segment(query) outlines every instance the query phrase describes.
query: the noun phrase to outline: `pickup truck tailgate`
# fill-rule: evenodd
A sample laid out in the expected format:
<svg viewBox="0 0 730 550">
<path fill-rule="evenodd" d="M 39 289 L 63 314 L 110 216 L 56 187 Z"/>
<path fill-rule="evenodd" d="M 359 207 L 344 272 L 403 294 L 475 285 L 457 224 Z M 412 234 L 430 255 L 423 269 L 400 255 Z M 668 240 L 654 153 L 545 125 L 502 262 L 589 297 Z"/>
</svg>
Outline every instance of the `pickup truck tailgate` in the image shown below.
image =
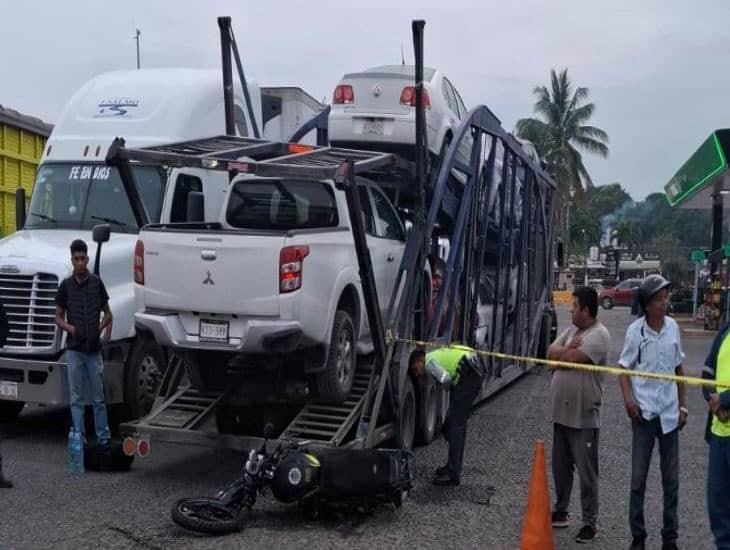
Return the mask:
<svg viewBox="0 0 730 550">
<path fill-rule="evenodd" d="M 168 229 L 164 231 L 147 230 L 140 233 L 140 239 L 144 244 L 144 271 L 145 275 L 144 296 L 145 307 L 206 313 L 244 313 L 253 316 L 279 316 L 279 255 L 285 240 L 285 234 L 250 234 L 241 232 L 209 233 L 203 235 L 192 231 L 175 231 Z"/>
</svg>

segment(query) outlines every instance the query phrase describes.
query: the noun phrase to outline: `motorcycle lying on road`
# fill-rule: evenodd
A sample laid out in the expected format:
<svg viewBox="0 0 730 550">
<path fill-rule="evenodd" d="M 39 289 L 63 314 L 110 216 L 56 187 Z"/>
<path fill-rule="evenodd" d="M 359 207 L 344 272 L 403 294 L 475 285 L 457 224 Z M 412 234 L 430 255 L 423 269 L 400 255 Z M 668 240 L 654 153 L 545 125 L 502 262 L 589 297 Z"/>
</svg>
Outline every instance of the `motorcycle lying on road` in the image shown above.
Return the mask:
<svg viewBox="0 0 730 550">
<path fill-rule="evenodd" d="M 171 511 L 173 522 L 187 529 L 210 534 L 224 534 L 241 530 L 244 525 L 244 514 L 254 506 L 258 496 L 270 488 L 275 499 L 285 503 L 298 502 L 304 515 L 310 519 L 316 519 L 329 504 L 368 508 L 382 504 L 391 504 L 400 507 L 413 485 L 412 452 L 404 450 L 374 449 L 370 450 L 342 449 L 325 449 L 309 450 L 310 441 L 280 441 L 273 452 L 268 452 L 268 442 L 272 430 L 267 427 L 261 448 L 251 450 L 240 477 L 212 497 L 184 498 L 174 504 Z"/>
</svg>

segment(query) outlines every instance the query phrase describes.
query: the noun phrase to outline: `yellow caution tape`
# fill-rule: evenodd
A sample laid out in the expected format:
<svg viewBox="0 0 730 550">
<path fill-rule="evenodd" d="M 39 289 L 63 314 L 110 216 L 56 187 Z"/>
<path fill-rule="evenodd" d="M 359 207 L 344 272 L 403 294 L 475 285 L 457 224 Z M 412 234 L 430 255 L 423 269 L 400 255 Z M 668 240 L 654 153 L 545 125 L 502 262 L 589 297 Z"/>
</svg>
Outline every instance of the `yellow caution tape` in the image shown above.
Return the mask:
<svg viewBox="0 0 730 550">
<path fill-rule="evenodd" d="M 508 354 L 498 352 L 473 349 L 474 353 L 482 356 L 536 364 L 542 364 L 552 367 L 564 368 L 596 373 L 635 377 L 665 381 L 682 383 L 693 386 L 730 389 L 730 384 L 719 383 L 714 380 L 688 376 L 681 376 L 673 374 L 666 374 L 628 369 L 620 367 L 604 366 L 589 364 L 569 362 Z M 441 348 L 445 347 L 456 348 L 456 344 L 443 344 L 403 338 L 396 338 L 389 329 L 386 333 L 386 339 L 387 343 L 400 342 L 423 348 Z"/>
</svg>

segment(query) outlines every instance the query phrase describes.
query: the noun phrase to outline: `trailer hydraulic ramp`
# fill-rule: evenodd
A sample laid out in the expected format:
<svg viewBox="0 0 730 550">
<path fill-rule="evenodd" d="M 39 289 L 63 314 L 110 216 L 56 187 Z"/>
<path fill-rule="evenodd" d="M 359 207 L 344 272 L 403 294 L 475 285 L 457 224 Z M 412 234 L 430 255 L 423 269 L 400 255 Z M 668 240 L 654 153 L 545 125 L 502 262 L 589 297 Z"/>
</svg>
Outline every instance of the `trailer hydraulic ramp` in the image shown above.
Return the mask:
<svg viewBox="0 0 730 550">
<path fill-rule="evenodd" d="M 339 405 L 326 404 L 315 401 L 306 404 L 283 432 L 281 438 L 291 440 L 308 440 L 314 444 L 337 447 L 343 443 L 353 427 L 361 412 L 367 393 L 372 371 L 372 363 L 370 359 L 364 359 L 359 362 L 355 376 L 353 387 L 345 402 Z"/>
<path fill-rule="evenodd" d="M 126 423 L 121 426 L 123 432 L 152 437 L 156 441 L 207 446 L 218 446 L 242 451 L 258 446 L 262 440 L 257 436 L 245 436 L 233 434 L 221 434 L 218 430 L 215 415 L 217 409 L 227 398 L 227 392 L 203 393 L 193 389 L 189 383 L 183 381 L 185 371 L 183 361 L 179 356 L 173 355 L 152 411 L 140 420 Z M 359 363 L 352 390 L 344 403 L 337 405 L 319 403 L 315 401 L 306 404 L 280 436 L 282 440 L 308 440 L 319 446 L 339 446 L 345 441 L 360 413 L 367 393 L 371 374 L 372 362 L 365 358 Z"/>
<path fill-rule="evenodd" d="M 150 413 L 140 419 L 124 423 L 120 427 L 121 433 L 142 437 L 153 437 L 155 441 L 159 441 L 206 446 L 223 446 L 245 451 L 252 445 L 246 441 L 221 441 L 215 419 L 215 411 L 227 396 L 227 392 L 201 392 L 193 388 L 186 378 L 184 360 L 180 355 L 172 354 L 168 367 L 160 384 L 157 397 Z"/>
</svg>

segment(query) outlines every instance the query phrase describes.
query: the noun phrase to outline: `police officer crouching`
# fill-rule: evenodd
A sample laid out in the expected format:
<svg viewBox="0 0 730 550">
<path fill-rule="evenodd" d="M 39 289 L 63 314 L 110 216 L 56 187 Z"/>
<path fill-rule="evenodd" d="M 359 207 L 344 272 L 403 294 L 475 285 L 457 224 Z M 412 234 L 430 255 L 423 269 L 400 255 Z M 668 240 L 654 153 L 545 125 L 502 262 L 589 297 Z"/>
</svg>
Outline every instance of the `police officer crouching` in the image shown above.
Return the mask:
<svg viewBox="0 0 730 550">
<path fill-rule="evenodd" d="M 474 350 L 466 346 L 443 347 L 427 353 L 421 350 L 416 350 L 410 355 L 409 370 L 418 376 L 430 375 L 439 383 L 451 389 L 450 404 L 443 430 L 445 439 L 449 442 L 448 461 L 446 465 L 437 469 L 433 481 L 434 485 L 445 486 L 459 486 L 463 461 L 467 421 L 470 414 L 472 405 L 480 390 L 484 379 L 483 368 Z"/>
</svg>

